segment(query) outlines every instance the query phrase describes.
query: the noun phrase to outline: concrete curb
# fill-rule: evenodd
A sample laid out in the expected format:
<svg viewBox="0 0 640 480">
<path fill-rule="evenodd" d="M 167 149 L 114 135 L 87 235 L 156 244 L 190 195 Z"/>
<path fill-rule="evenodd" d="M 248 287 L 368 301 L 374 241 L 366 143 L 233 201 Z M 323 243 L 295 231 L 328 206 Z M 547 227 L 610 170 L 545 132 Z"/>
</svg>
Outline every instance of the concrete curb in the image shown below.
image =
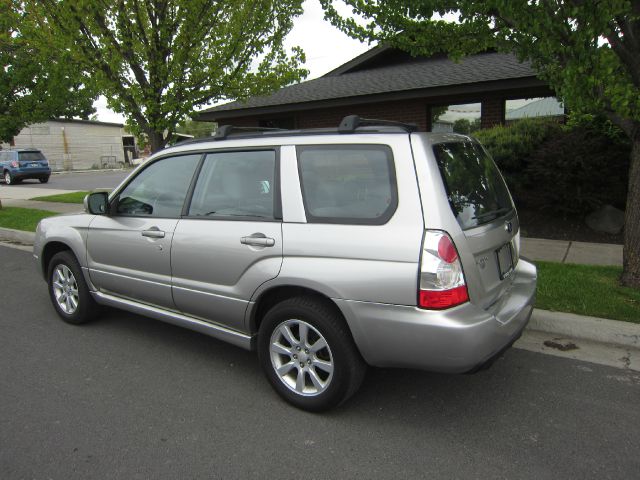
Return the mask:
<svg viewBox="0 0 640 480">
<path fill-rule="evenodd" d="M 640 324 L 612 320 L 561 312 L 554 312 L 535 308 L 531 318 L 527 330 L 539 331 L 565 337 L 640 349 Z"/>
<path fill-rule="evenodd" d="M 4 241 L 26 245 L 33 245 L 35 238 L 35 234 L 36 233 L 6 228 L 0 228 L 0 241 Z"/>
</svg>

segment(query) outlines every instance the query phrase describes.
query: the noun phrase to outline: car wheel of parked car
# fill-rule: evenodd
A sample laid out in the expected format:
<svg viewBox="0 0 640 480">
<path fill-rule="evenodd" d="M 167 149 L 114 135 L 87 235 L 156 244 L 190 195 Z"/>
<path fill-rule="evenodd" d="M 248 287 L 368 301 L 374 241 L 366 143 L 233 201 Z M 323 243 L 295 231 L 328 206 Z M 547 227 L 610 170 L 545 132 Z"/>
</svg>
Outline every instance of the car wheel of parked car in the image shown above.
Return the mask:
<svg viewBox="0 0 640 480">
<path fill-rule="evenodd" d="M 47 183 L 48 183 L 49 179 L 48 175 L 47 177 L 45 177 L 39 178 L 40 183 L 44 184 Z"/>
<path fill-rule="evenodd" d="M 49 264 L 48 273 L 49 294 L 54 307 L 61 318 L 66 322 L 72 324 L 82 324 L 92 319 L 99 312 L 99 307 L 91 296 L 80 267 L 74 255 L 69 251 L 63 251 L 54 255 Z"/>
<path fill-rule="evenodd" d="M 6 185 L 11 185 L 16 183 L 15 179 L 13 177 L 9 171 L 5 171 L 4 174 L 4 180 Z"/>
<path fill-rule="evenodd" d="M 296 297 L 284 301 L 274 306 L 265 316 L 261 324 L 258 339 L 258 354 L 261 365 L 274 389 L 287 401 L 295 406 L 308 411 L 321 411 L 329 409 L 347 400 L 361 385 L 366 369 L 366 365 L 356 347 L 346 324 L 340 313 L 326 304 L 311 297 Z"/>
</svg>

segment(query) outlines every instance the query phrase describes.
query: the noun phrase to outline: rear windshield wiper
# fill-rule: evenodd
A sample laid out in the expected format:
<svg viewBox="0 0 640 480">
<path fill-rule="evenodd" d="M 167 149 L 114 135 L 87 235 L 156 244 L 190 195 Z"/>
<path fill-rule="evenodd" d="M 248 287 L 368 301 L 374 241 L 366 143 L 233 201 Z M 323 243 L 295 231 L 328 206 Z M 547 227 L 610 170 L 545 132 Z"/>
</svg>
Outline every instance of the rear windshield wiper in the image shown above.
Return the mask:
<svg viewBox="0 0 640 480">
<path fill-rule="evenodd" d="M 489 211 L 472 217 L 474 219 L 481 219 L 485 217 L 493 215 L 497 215 L 511 211 L 511 208 L 504 207 L 498 209 Z"/>
</svg>

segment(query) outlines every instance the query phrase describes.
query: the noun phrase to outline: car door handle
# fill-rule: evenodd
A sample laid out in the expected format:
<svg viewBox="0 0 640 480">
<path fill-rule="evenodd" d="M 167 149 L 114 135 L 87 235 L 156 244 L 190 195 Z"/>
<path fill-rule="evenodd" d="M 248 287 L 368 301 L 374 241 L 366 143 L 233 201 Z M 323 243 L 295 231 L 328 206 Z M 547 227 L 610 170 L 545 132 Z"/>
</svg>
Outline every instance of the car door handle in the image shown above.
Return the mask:
<svg viewBox="0 0 640 480">
<path fill-rule="evenodd" d="M 253 246 L 270 247 L 275 246 L 275 239 L 267 237 L 262 234 L 254 234 L 250 236 L 241 237 L 240 242 L 242 244 Z"/>
<path fill-rule="evenodd" d="M 165 232 L 160 230 L 156 227 L 152 227 L 151 229 L 147 230 L 145 230 L 141 232 L 142 236 L 152 238 L 164 238 L 165 236 Z"/>
</svg>

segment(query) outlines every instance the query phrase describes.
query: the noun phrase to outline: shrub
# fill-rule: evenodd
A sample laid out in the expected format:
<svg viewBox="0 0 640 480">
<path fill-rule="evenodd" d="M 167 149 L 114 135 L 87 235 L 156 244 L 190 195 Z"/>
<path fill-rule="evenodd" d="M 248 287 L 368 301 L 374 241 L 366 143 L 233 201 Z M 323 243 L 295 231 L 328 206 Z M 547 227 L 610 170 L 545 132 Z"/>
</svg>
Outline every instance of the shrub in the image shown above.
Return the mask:
<svg viewBox="0 0 640 480">
<path fill-rule="evenodd" d="M 524 194 L 526 203 L 530 206 L 544 209 L 565 215 L 570 214 L 585 214 L 604 204 L 611 204 L 624 210 L 627 189 L 630 146 L 625 140 L 612 137 L 598 128 L 577 126 L 565 128 L 555 133 L 530 155 L 523 177 L 530 186 Z"/>
<path fill-rule="evenodd" d="M 474 136 L 485 146 L 496 162 L 503 174 L 512 194 L 518 203 L 524 202 L 528 185 L 528 180 L 525 173 L 527 169 L 529 158 L 540 146 L 550 136 L 561 131 L 562 127 L 557 121 L 546 119 L 522 119 L 505 126 L 498 126 L 474 132 Z"/>
</svg>

